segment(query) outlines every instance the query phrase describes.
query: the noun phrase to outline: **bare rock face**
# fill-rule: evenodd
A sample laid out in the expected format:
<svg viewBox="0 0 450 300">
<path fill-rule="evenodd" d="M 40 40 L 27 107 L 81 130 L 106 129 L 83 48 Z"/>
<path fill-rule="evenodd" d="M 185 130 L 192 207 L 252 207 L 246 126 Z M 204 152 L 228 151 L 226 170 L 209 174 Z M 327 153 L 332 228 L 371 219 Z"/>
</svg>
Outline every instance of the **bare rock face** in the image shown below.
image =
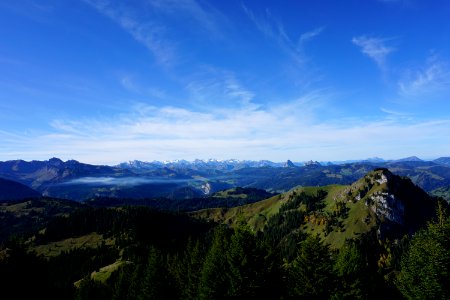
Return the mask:
<svg viewBox="0 0 450 300">
<path fill-rule="evenodd" d="M 201 188 L 202 191 L 204 195 L 210 195 L 212 190 L 211 184 L 210 183 L 206 183 L 202 185 Z"/>
<path fill-rule="evenodd" d="M 386 169 L 377 169 L 365 175 L 365 177 L 351 187 L 357 194 L 353 194 L 356 201 L 364 200 L 365 205 L 371 210 L 378 220 L 379 228 L 378 232 L 383 236 L 383 228 L 391 230 L 393 226 L 399 228 L 404 232 L 413 232 L 425 224 L 434 215 L 436 203 L 434 199 L 421 189 L 413 184 L 410 179 L 395 175 Z"/>
<path fill-rule="evenodd" d="M 402 201 L 396 199 L 394 194 L 390 194 L 386 192 L 377 192 L 370 196 L 370 202 L 373 203 L 370 208 L 377 216 L 402 225 L 404 224 L 404 217 L 405 209 L 404 205 Z"/>
</svg>

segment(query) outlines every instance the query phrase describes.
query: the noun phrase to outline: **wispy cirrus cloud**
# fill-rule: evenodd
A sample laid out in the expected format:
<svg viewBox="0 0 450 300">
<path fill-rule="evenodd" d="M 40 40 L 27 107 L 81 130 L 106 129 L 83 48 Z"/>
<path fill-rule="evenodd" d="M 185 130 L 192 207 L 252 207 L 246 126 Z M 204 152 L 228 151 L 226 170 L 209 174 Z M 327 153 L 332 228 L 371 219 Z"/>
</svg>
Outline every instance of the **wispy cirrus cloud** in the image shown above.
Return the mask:
<svg viewBox="0 0 450 300">
<path fill-rule="evenodd" d="M 120 26 L 134 38 L 138 42 L 145 46 L 154 56 L 157 61 L 162 65 L 166 66 L 170 66 L 176 62 L 177 58 L 176 48 L 175 43 L 166 38 L 166 27 L 159 23 L 141 18 L 138 12 L 124 4 L 107 0 L 83 0 L 96 9 L 102 14 L 108 17 Z"/>
<path fill-rule="evenodd" d="M 386 59 L 389 54 L 396 50 L 395 48 L 387 45 L 385 43 L 391 39 L 383 38 L 369 37 L 362 35 L 364 36 L 353 37 L 351 42 L 360 48 L 362 53 L 366 55 L 370 58 L 375 61 L 379 68 L 384 69 L 386 66 Z"/>
<path fill-rule="evenodd" d="M 364 158 L 377 155 L 392 159 L 391 152 L 400 157 L 420 153 L 424 156 L 437 156 L 450 151 L 450 146 L 447 142 L 450 138 L 450 119 L 435 120 L 431 121 L 396 118 L 391 115 L 386 118 L 368 120 L 358 119 L 322 120 L 316 117 L 322 112 L 320 106 L 311 111 L 310 102 L 320 102 L 324 94 L 318 93 L 306 95 L 290 102 L 264 107 L 249 106 L 203 111 L 172 106 L 155 107 L 142 104 L 135 106 L 132 111 L 106 119 L 56 120 L 52 121 L 53 130 L 28 136 L 24 134 L 19 138 L 0 131 L 0 141 L 12 147 L 0 149 L 0 156 L 4 159 L 47 159 L 48 149 L 52 149 L 52 154 L 65 159 L 73 158 L 87 162 L 113 164 L 131 159 L 152 160 L 209 158 L 268 159 L 280 161 L 290 158 L 297 160 L 317 159 L 322 160 L 336 160 L 354 158 Z"/>
<path fill-rule="evenodd" d="M 138 6 L 134 5 L 127 5 L 126 3 L 107 0 L 83 0 L 103 14 L 107 16 L 120 26 L 134 38 L 138 42 L 144 45 L 154 56 L 159 63 L 164 66 L 172 66 L 182 62 L 181 55 L 182 51 L 180 41 L 172 35 L 180 30 L 192 33 L 196 33 L 200 30 L 209 34 L 210 37 L 216 38 L 218 37 L 223 38 L 225 30 L 221 27 L 227 27 L 230 23 L 225 16 L 212 6 L 202 5 L 198 2 L 194 0 L 152 0 L 140 3 Z M 193 25 L 185 21 L 181 26 L 179 20 L 186 20 L 186 19 L 195 21 Z"/>
<path fill-rule="evenodd" d="M 256 95 L 252 91 L 245 87 L 238 79 L 234 72 L 210 66 L 205 66 L 200 70 L 193 74 L 185 84 L 185 90 L 189 93 L 191 102 L 194 105 L 199 105 L 210 108 L 211 107 L 222 108 L 245 105 L 253 105 L 252 101 Z"/>
<path fill-rule="evenodd" d="M 147 2 L 160 12 L 177 17 L 183 16 L 195 20 L 205 32 L 208 32 L 215 37 L 220 36 L 224 36 L 220 26 L 229 24 L 227 17 L 211 5 L 207 6 L 207 3 L 200 3 L 194 0 L 151 0 Z"/>
<path fill-rule="evenodd" d="M 308 42 L 309 41 L 322 33 L 325 29 L 325 27 L 324 26 L 313 29 L 314 30 L 310 31 L 306 32 L 300 35 L 299 42 L 298 41 L 299 47 L 302 47 L 304 43 Z"/>
<path fill-rule="evenodd" d="M 251 10 L 242 4 L 242 8 L 247 16 L 253 23 L 259 31 L 267 37 L 274 41 L 279 48 L 283 50 L 283 52 L 292 58 L 297 64 L 301 65 L 305 62 L 305 58 L 303 54 L 299 49 L 298 44 L 291 39 L 285 30 L 283 25 L 272 16 L 270 10 L 266 9 L 264 14 L 258 16 Z M 312 33 L 309 38 L 313 38 L 314 33 Z M 306 35 L 303 40 L 308 39 Z M 317 35 L 321 32 L 317 32 L 315 35 Z"/>
<path fill-rule="evenodd" d="M 398 82 L 399 92 L 400 96 L 413 97 L 427 95 L 429 95 L 450 89 L 450 69 L 447 63 L 440 60 L 437 56 L 433 55 L 427 59 L 425 66 L 415 69 L 410 69 L 406 71 L 402 79 Z"/>
<path fill-rule="evenodd" d="M 410 114 L 408 113 L 403 112 L 394 110 L 381 107 L 380 110 L 385 113 L 389 115 L 395 116 L 398 117 L 403 117 L 410 116 Z"/>
</svg>

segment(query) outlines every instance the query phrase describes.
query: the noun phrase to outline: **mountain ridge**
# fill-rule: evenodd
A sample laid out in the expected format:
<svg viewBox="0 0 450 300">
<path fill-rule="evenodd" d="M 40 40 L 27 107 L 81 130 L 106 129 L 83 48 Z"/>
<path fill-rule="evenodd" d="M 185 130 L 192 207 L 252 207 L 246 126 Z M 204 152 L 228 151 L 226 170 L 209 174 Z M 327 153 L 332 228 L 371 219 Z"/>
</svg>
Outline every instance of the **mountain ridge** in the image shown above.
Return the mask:
<svg viewBox="0 0 450 300">
<path fill-rule="evenodd" d="M 133 198 L 137 199 L 150 198 L 161 198 L 182 199 L 204 197 L 221 190 L 237 187 L 263 189 L 273 193 L 285 192 L 296 186 L 311 186 L 335 184 L 349 184 L 375 168 L 384 167 L 396 174 L 409 177 L 416 184 L 429 193 L 450 186 L 450 166 L 443 163 L 446 159 L 442 159 L 437 162 L 417 160 L 387 161 L 376 160 L 341 164 L 330 164 L 311 161 L 298 164 L 291 161 L 292 164 L 282 163 L 274 166 L 268 161 L 256 161 L 251 164 L 247 161 L 231 160 L 224 161 L 212 160 L 197 160 L 193 162 L 183 161 L 160 163 L 148 163 L 135 161 L 125 166 L 99 166 L 81 163 L 74 160 L 65 161 L 55 158 L 46 161 L 34 161 L 28 162 L 21 160 L 0 162 L 0 177 L 22 183 L 46 196 L 70 199 L 80 201 L 96 197 Z M 439 193 L 446 192 L 445 198 L 449 199 L 446 190 L 440 190 Z"/>
<path fill-rule="evenodd" d="M 245 222 L 255 230 L 266 230 L 269 220 L 278 214 L 284 214 L 292 210 L 300 212 L 303 217 L 300 222 L 301 231 L 311 234 L 317 234 L 325 241 L 335 247 L 341 247 L 347 239 L 355 238 L 372 230 L 376 231 L 380 239 L 389 238 L 400 238 L 405 234 L 413 233 L 423 226 L 435 215 L 436 201 L 425 192 L 413 184 L 409 179 L 393 174 L 387 169 L 381 168 L 370 172 L 350 185 L 333 185 L 322 187 L 304 187 L 296 188 L 286 193 L 275 196 L 268 199 L 239 207 L 206 209 L 191 213 L 195 217 L 207 219 L 233 226 L 237 225 L 241 222 Z M 306 203 L 301 201 L 302 195 L 317 195 L 321 192 L 323 196 L 318 198 L 313 210 L 308 210 Z"/>
</svg>

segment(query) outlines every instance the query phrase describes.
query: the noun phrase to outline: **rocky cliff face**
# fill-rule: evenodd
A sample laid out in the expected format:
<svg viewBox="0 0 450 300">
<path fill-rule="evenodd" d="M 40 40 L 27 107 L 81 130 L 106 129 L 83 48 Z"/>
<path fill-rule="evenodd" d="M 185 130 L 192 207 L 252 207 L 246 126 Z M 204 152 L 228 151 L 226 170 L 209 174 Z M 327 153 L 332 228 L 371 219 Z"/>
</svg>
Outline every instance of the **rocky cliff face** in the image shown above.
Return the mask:
<svg viewBox="0 0 450 300">
<path fill-rule="evenodd" d="M 427 221 L 434 217 L 436 210 L 436 200 L 414 184 L 409 178 L 395 175 L 387 169 L 380 168 L 368 173 L 362 178 L 343 190 L 334 197 L 334 201 L 350 202 L 358 206 L 360 211 L 360 217 L 354 221 L 364 223 L 370 228 L 376 228 L 380 237 L 400 238 L 405 234 L 414 232 L 425 225 Z"/>
<path fill-rule="evenodd" d="M 435 213 L 436 201 L 421 189 L 413 184 L 410 179 L 398 176 L 393 174 L 387 169 L 378 169 L 369 173 L 360 180 L 352 185 L 348 193 L 350 201 L 364 201 L 365 206 L 376 216 L 379 229 L 379 233 L 384 234 L 383 229 L 397 227 L 404 232 L 412 232 L 423 226 Z"/>
</svg>

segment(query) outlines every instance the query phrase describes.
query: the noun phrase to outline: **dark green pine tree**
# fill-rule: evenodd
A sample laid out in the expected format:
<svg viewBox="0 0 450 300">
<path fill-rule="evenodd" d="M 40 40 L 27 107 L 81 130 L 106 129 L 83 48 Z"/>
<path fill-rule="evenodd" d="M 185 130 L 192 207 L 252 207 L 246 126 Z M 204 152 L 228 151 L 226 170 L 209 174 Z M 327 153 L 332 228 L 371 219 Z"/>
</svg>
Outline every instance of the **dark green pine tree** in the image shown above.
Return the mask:
<svg viewBox="0 0 450 300">
<path fill-rule="evenodd" d="M 76 292 L 75 299 L 79 300 L 90 299 L 96 299 L 100 300 L 105 299 L 103 300 L 111 299 L 111 293 L 110 289 L 106 285 L 89 278 L 90 277 L 86 277 L 81 280 L 80 285 Z"/>
<path fill-rule="evenodd" d="M 342 247 L 339 251 L 334 266 L 334 272 L 338 279 L 336 295 L 340 298 L 346 299 L 350 298 L 355 299 L 363 299 L 367 298 L 368 272 L 369 274 L 367 259 L 358 246 L 353 243 L 351 243 Z"/>
<path fill-rule="evenodd" d="M 227 228 L 224 226 L 219 226 L 214 230 L 214 234 L 211 246 L 206 256 L 203 266 L 199 286 L 199 299 L 224 299 L 226 296 L 229 283 L 227 275 L 226 275 L 229 271 L 228 263 L 226 254 L 229 246 L 229 236 Z"/>
<path fill-rule="evenodd" d="M 180 299 L 197 299 L 198 297 L 200 279 L 202 271 L 204 259 L 206 254 L 200 241 L 193 242 L 189 238 L 186 249 L 182 255 L 176 254 L 169 259 L 169 272 L 175 280 L 180 292 Z"/>
<path fill-rule="evenodd" d="M 121 267 L 114 276 L 113 288 L 112 295 L 112 299 L 115 300 L 130 299 L 133 294 L 131 291 L 130 287 L 132 284 L 132 280 L 135 279 L 134 274 L 135 264 L 127 263 Z"/>
<path fill-rule="evenodd" d="M 174 285 L 172 280 L 167 269 L 167 265 L 160 251 L 153 247 L 149 249 L 148 262 L 143 274 L 143 276 L 140 287 L 141 287 L 137 297 L 137 299 L 143 300 L 146 299 L 174 299 L 178 298 L 176 289 L 174 289 Z"/>
<path fill-rule="evenodd" d="M 262 287 L 263 279 L 264 258 L 262 252 L 258 246 L 254 235 L 247 225 L 240 225 L 235 230 L 231 238 L 231 242 L 227 254 L 227 258 L 229 266 L 229 270 L 228 274 L 229 280 L 228 295 L 232 297 L 243 298 L 254 298 Z"/>
<path fill-rule="evenodd" d="M 294 298 L 319 299 L 328 299 L 334 289 L 333 286 L 334 280 L 332 272 L 333 263 L 331 257 L 328 245 L 324 245 L 318 236 L 309 236 L 306 240 L 302 242 L 297 256 L 289 266 L 289 279 L 289 294 Z"/>
<path fill-rule="evenodd" d="M 450 218 L 445 223 L 441 216 L 437 223 L 430 223 L 426 229 L 416 234 L 412 239 L 409 250 L 402 256 L 401 263 L 401 270 L 396 282 L 399 289 L 404 296 L 409 299 L 450 299 Z"/>
<path fill-rule="evenodd" d="M 184 261 L 185 261 L 187 279 L 185 288 L 183 290 L 185 300 L 186 299 L 197 299 L 198 291 L 203 263 L 205 253 L 202 249 L 199 241 L 197 240 L 195 244 L 191 243 L 188 246 Z"/>
</svg>

